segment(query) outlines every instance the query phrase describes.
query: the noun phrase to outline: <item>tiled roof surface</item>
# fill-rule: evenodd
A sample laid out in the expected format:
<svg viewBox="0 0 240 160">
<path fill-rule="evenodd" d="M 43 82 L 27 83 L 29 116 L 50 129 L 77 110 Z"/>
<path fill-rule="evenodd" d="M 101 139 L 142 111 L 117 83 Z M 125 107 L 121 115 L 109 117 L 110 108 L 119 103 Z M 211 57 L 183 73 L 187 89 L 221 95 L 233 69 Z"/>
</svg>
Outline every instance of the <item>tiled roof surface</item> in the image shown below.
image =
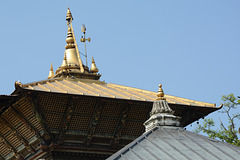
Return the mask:
<svg viewBox="0 0 240 160">
<path fill-rule="evenodd" d="M 120 159 L 129 160 L 161 160 L 159 159 L 168 160 L 174 160 L 174 159 L 178 160 L 193 159 L 202 160 L 206 159 L 217 160 L 238 160 L 240 156 L 240 147 L 239 147 L 203 136 L 196 133 L 190 132 L 185 130 L 181 128 L 173 127 L 160 127 L 152 130 L 144 134 L 122 149 L 107 159 L 108 160 L 116 160 Z"/>
<path fill-rule="evenodd" d="M 102 82 L 97 80 L 74 79 L 69 78 L 65 79 L 60 78 L 58 79 L 53 79 L 30 83 L 22 85 L 22 88 L 27 89 L 41 91 L 49 92 L 64 93 L 93 96 L 102 97 L 122 99 L 141 101 L 147 101 L 152 102 L 156 99 L 157 95 L 157 93 L 155 92 L 139 89 L 120 85 Z M 215 107 L 215 104 L 202 102 L 188 99 L 169 95 L 165 95 L 166 99 L 167 99 L 168 103 L 173 104 L 189 105 L 196 106 L 211 107 Z"/>
</svg>

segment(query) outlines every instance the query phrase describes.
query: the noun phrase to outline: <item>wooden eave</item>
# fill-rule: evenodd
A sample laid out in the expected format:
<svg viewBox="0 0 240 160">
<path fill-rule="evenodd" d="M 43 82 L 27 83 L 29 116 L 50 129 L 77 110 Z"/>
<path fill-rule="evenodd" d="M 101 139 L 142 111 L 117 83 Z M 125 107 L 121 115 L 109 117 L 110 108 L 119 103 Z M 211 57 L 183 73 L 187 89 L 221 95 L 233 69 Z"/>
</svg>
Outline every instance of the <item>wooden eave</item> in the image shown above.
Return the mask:
<svg viewBox="0 0 240 160">
<path fill-rule="evenodd" d="M 143 102 L 144 101 L 152 102 L 156 100 L 157 92 L 154 92 L 146 90 L 109 83 L 105 83 L 104 81 L 86 79 L 72 78 L 55 78 L 53 79 L 44 80 L 25 84 L 16 85 L 16 90 L 11 94 L 18 94 L 22 89 L 26 89 L 40 91 L 52 92 L 61 93 L 65 93 L 77 95 L 86 95 L 91 96 L 111 98 L 118 99 L 135 100 Z M 193 100 L 165 94 L 166 101 L 171 104 L 178 104 L 190 106 L 216 107 L 215 104 Z"/>
<path fill-rule="evenodd" d="M 145 130 L 143 124 L 149 117 L 153 102 L 142 98 L 145 94 L 150 97 L 155 95 L 155 92 L 141 90 L 128 87 L 111 84 L 112 87 L 102 86 L 107 84 L 101 81 L 97 85 L 81 82 L 69 82 L 53 84 L 54 80 L 47 80 L 24 85 L 16 85 L 16 89 L 11 96 L 0 96 L 7 104 L 1 115 L 7 121 L 10 114 L 15 119 L 19 121 L 20 126 L 16 130 L 19 135 L 16 139 L 20 139 L 33 150 L 28 151 L 24 149 L 20 152 L 16 149 L 19 153 L 21 157 L 32 159 L 36 153 L 40 153 L 46 151 L 54 150 L 56 154 L 74 149 L 77 152 L 99 153 L 99 155 L 108 153 L 109 155 L 123 147 L 141 135 Z M 175 111 L 174 115 L 182 117 L 181 124 L 184 127 L 201 118 L 219 109 L 210 105 L 206 106 L 202 105 L 208 103 L 193 101 L 177 97 L 179 103 L 172 101 L 175 97 L 165 96 L 169 99 L 169 106 Z M 32 145 L 28 137 L 27 139 L 20 129 L 22 126 L 34 133 L 37 138 Z M 54 92 L 47 88 L 54 84 L 58 92 Z M 9 123 L 13 131 L 16 126 L 11 119 Z M 4 128 L 0 128 L 0 133 L 4 133 L 5 136 Z M 32 112 L 27 114 L 31 117 L 25 117 L 29 109 Z M 98 93 L 103 93 L 105 96 L 94 95 Z M 36 148 L 37 140 L 41 148 Z M 9 155 L 14 158 L 14 153 L 9 152 Z M 33 88 L 37 85 L 43 90 Z M 67 84 L 77 87 L 72 89 Z M 108 92 L 101 92 L 101 87 Z M 64 89 L 73 90 L 70 93 Z M 0 150 L 0 156 L 5 157 L 7 155 L 2 155 Z M 62 87 L 56 86 L 58 84 L 64 85 Z M 96 86 L 96 93 L 94 90 L 94 86 Z M 132 98 L 125 98 L 130 95 Z M 9 141 L 10 145 L 14 141 Z M 104 148 L 100 152 L 99 148 Z M 28 106 L 24 106 L 26 102 Z M 89 94 L 82 94 L 88 92 Z"/>
<path fill-rule="evenodd" d="M 218 107 L 208 107 L 193 105 L 185 105 L 181 104 L 169 103 L 170 108 L 172 108 L 173 109 L 175 113 L 174 115 L 182 117 L 181 123 L 183 127 L 184 127 L 198 120 L 198 119 L 206 117 L 209 114 L 222 108 L 222 106 Z M 94 99 L 106 101 L 113 101 L 130 104 L 141 104 L 149 107 L 149 111 L 150 109 L 151 111 L 153 102 L 147 101 L 143 101 L 128 99 L 130 100 L 124 99 L 113 98 L 105 97 L 94 96 L 82 95 L 78 95 L 66 93 L 49 92 L 45 91 L 41 91 L 25 89 L 24 90 L 23 87 L 21 92 L 28 92 L 41 93 L 49 95 L 63 95 L 69 97 L 84 97 L 90 99 Z"/>
</svg>

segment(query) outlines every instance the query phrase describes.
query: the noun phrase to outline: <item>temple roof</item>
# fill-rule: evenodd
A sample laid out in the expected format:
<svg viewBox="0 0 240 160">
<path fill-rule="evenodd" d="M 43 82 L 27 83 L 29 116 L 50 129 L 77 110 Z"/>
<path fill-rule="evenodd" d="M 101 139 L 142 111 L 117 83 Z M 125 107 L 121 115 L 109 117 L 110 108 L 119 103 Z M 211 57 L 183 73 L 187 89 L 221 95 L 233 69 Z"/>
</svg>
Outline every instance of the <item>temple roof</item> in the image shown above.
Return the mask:
<svg viewBox="0 0 240 160">
<path fill-rule="evenodd" d="M 206 159 L 217 160 L 222 159 L 220 160 L 232 159 L 237 160 L 240 156 L 240 152 L 239 147 L 226 143 L 200 135 L 196 133 L 191 132 L 179 127 L 157 127 L 145 133 L 141 136 L 107 159 L 108 160 L 115 160 L 122 159 L 126 160 L 130 160 L 152 159 L 150 160 L 159 159 L 183 159 L 181 160 L 190 159 L 196 159 L 201 160 Z"/>
<path fill-rule="evenodd" d="M 24 84 L 20 82 L 15 82 L 15 90 L 11 96 L 0 96 L 0 159 L 34 159 L 35 154 L 39 155 L 46 154 L 46 150 L 71 152 L 88 154 L 91 156 L 93 152 L 107 156 L 112 154 L 139 136 L 144 132 L 144 128 L 143 124 L 149 117 L 149 113 L 155 100 L 162 100 L 172 108 L 172 116 L 178 116 L 182 117 L 181 122 L 178 124 L 183 127 L 201 118 L 218 109 L 215 104 L 197 101 L 164 94 L 160 86 L 159 93 L 151 91 L 104 82 L 99 80 L 101 75 L 93 58 L 92 59 L 91 69 L 88 68 L 86 59 L 86 65 L 82 64 L 72 25 L 72 14 L 68 8 L 66 19 L 68 27 L 68 31 L 63 61 L 54 74 L 53 68 L 51 63 L 49 75 L 47 80 L 40 81 Z M 81 42 L 84 42 L 86 48 L 86 41 L 90 42 L 90 38 L 85 39 L 86 28 L 85 26 L 81 29 L 85 36 L 81 38 Z M 146 136 L 151 136 L 150 132 Z M 86 50 L 84 55 L 87 57 Z M 170 109 L 164 108 L 165 111 Z M 152 109 L 152 113 L 156 113 Z"/>
<path fill-rule="evenodd" d="M 109 83 L 103 81 L 87 79 L 80 79 L 71 77 L 73 78 L 58 78 L 30 83 L 20 85 L 21 89 L 26 89 L 38 91 L 62 93 L 74 94 L 79 95 L 83 95 L 99 97 L 103 97 L 117 99 L 122 99 L 140 101 L 144 101 L 151 102 L 155 101 L 157 96 L 157 92 L 150 91 L 126 86 Z M 184 98 L 176 97 L 178 96 L 165 95 L 166 100 L 171 104 L 177 104 L 191 106 L 198 106 L 214 108 L 215 104 L 197 101 Z"/>
</svg>

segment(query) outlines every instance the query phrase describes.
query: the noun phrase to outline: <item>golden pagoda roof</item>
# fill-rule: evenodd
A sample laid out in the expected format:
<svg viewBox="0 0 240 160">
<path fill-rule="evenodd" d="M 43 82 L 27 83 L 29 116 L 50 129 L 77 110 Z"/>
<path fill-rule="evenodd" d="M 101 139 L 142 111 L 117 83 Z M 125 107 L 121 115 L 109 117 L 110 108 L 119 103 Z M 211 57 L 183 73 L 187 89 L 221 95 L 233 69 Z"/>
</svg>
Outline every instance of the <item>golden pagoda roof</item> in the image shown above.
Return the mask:
<svg viewBox="0 0 240 160">
<path fill-rule="evenodd" d="M 92 62 L 92 67 L 90 71 L 87 65 L 87 54 L 85 55 L 86 57 L 86 64 L 84 65 L 82 61 L 79 52 L 80 54 L 75 36 L 73 29 L 72 22 L 73 18 L 69 8 L 68 9 L 66 18 L 68 29 L 66 43 L 63 61 L 62 64 L 57 69 L 54 76 L 53 70 L 49 71 L 51 72 L 48 77 L 49 79 L 58 77 L 62 77 L 73 76 L 79 78 L 85 78 L 94 79 L 98 80 L 101 76 L 102 75 L 98 73 L 98 67 L 97 69 L 94 59 Z M 87 39 L 90 43 L 91 38 L 85 39 L 85 33 L 86 29 L 84 25 L 84 29 L 82 29 L 84 32 L 84 38 L 81 38 L 81 42 L 85 42 Z M 86 43 L 85 45 L 85 51 L 86 49 Z"/>
<path fill-rule="evenodd" d="M 65 93 L 69 94 L 82 95 L 108 98 L 129 100 L 140 101 L 152 102 L 156 100 L 157 96 L 157 92 L 150 91 L 126 86 L 109 83 L 103 81 L 87 79 L 71 78 L 56 78 L 54 79 L 46 80 L 20 85 L 21 89 L 26 89 L 40 91 L 58 93 Z M 178 97 L 165 94 L 165 97 L 169 104 L 175 104 L 192 106 L 215 107 L 217 105 L 210 103 L 202 102 Z"/>
</svg>

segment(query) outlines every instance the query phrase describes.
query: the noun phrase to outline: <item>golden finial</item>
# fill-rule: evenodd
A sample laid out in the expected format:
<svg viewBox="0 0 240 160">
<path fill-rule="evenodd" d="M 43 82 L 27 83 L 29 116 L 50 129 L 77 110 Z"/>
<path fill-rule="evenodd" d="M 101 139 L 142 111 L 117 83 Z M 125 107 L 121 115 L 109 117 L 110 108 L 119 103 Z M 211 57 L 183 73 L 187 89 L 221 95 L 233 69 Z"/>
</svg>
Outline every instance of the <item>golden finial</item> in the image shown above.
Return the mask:
<svg viewBox="0 0 240 160">
<path fill-rule="evenodd" d="M 68 6 L 68 8 L 66 18 L 67 24 L 69 25 L 73 19 L 71 12 L 69 8 Z"/>
<path fill-rule="evenodd" d="M 51 64 L 50 71 L 49 72 L 48 79 L 50 79 L 54 77 L 54 73 L 52 63 Z"/>
<path fill-rule="evenodd" d="M 157 99 L 155 100 L 166 100 L 165 96 L 164 98 L 164 93 L 162 88 L 162 84 L 159 84 L 159 89 L 157 95 Z"/>
<path fill-rule="evenodd" d="M 90 71 L 93 73 L 97 73 L 99 71 L 96 65 L 93 57 L 92 58 L 92 62 Z"/>
<path fill-rule="evenodd" d="M 67 61 L 66 52 L 65 52 L 63 60 L 61 67 L 64 68 L 68 67 L 67 66 Z"/>
</svg>

